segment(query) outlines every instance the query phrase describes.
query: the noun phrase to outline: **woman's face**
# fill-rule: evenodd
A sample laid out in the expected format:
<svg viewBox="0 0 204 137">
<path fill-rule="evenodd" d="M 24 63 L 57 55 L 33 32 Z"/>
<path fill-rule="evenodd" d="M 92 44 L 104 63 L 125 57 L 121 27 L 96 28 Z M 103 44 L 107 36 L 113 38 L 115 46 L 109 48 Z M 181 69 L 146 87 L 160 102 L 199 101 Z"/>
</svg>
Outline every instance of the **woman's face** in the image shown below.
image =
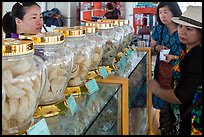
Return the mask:
<svg viewBox="0 0 204 137">
<path fill-rule="evenodd" d="M 17 25 L 17 30 L 18 28 L 17 32 L 22 33 L 31 34 L 35 34 L 40 33 L 42 28 L 43 22 L 41 11 L 41 8 L 38 6 L 37 5 L 33 5 L 33 6 L 28 8 L 27 10 L 26 8 L 26 13 L 23 18 L 22 20 L 16 21 Z"/>
<path fill-rule="evenodd" d="M 172 22 L 171 20 L 173 16 L 172 12 L 171 11 L 168 6 L 163 6 L 165 7 L 161 7 L 159 10 L 159 16 L 162 23 L 166 25 Z"/>
<path fill-rule="evenodd" d="M 200 43 L 202 39 L 202 37 L 198 29 L 197 29 L 193 27 L 185 26 L 180 24 L 179 26 L 178 24 L 178 35 L 181 43 L 188 45 L 195 45 L 200 44 Z"/>
</svg>

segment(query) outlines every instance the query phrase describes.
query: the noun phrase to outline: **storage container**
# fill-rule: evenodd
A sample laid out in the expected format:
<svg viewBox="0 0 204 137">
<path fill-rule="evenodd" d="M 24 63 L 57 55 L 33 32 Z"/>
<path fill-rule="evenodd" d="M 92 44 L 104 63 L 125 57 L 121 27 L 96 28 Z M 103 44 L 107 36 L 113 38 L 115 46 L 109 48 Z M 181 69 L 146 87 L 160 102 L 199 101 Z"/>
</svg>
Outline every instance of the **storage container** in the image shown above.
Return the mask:
<svg viewBox="0 0 204 137">
<path fill-rule="evenodd" d="M 7 38 L 2 40 L 2 98 L 2 134 L 18 134 L 25 131 L 30 127 L 33 122 L 33 115 L 40 101 L 40 96 L 42 95 L 46 80 L 47 74 L 47 69 L 42 59 L 34 55 L 33 40 L 25 40 L 19 39 Z"/>
<path fill-rule="evenodd" d="M 74 55 L 65 45 L 65 38 L 63 33 L 57 32 L 43 32 L 45 33 L 41 33 L 34 35 L 27 36 L 27 38 L 31 38 L 34 42 L 34 46 L 35 54 L 43 59 L 48 69 L 48 75 L 47 80 L 43 94 L 40 101 L 40 105 L 48 105 L 57 103 L 62 101 L 66 98 L 64 93 L 66 89 L 68 81 L 70 80 L 73 66 L 73 61 Z"/>
<path fill-rule="evenodd" d="M 58 27 L 53 30 L 56 32 L 60 32 L 64 33 L 65 37 L 65 43 L 66 47 L 74 53 L 74 64 L 73 66 L 71 78 L 68 84 L 69 87 L 81 86 L 85 84 L 86 80 L 86 76 L 90 69 L 91 69 L 91 65 L 93 61 L 94 57 L 94 46 L 92 42 L 88 39 L 85 36 L 85 30 L 81 28 L 67 27 Z"/>
</svg>

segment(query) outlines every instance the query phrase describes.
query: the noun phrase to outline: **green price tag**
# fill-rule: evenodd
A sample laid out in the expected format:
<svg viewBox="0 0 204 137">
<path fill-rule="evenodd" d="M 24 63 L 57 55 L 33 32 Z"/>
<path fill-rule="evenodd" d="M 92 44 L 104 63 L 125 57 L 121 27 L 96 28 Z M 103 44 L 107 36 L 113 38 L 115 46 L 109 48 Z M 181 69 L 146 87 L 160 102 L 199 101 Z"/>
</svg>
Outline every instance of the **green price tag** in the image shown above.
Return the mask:
<svg viewBox="0 0 204 137">
<path fill-rule="evenodd" d="M 118 62 L 119 70 L 122 70 L 120 71 L 124 72 L 124 65 L 123 60 L 121 60 Z"/>
<path fill-rule="evenodd" d="M 127 60 L 125 54 L 126 53 L 122 53 L 121 63 L 122 62 L 123 63 L 122 68 L 123 70 L 124 68 L 124 63 L 125 65 Z"/>
<path fill-rule="evenodd" d="M 124 60 L 126 60 L 125 53 L 122 53 L 122 60 L 126 61 Z"/>
<path fill-rule="evenodd" d="M 133 52 L 134 51 L 136 51 L 136 49 L 135 45 L 132 45 Z"/>
<path fill-rule="evenodd" d="M 30 135 L 50 135 L 50 133 L 46 122 L 44 118 L 42 119 L 34 125 L 27 130 L 27 134 Z"/>
<path fill-rule="evenodd" d="M 104 80 L 108 75 L 108 74 L 107 70 L 103 67 L 99 69 L 99 71 L 101 74 Z"/>
<path fill-rule="evenodd" d="M 130 49 L 127 49 L 126 51 L 128 56 L 132 56 L 132 51 L 131 53 Z"/>
<path fill-rule="evenodd" d="M 72 114 L 73 115 L 76 111 L 78 107 L 78 106 L 75 100 L 73 95 L 71 94 L 69 98 L 67 100 L 67 104 L 70 109 L 70 110 Z"/>
<path fill-rule="evenodd" d="M 85 84 L 90 94 L 91 94 L 99 90 L 98 84 L 97 84 L 95 79 L 93 79 L 89 81 Z"/>
</svg>

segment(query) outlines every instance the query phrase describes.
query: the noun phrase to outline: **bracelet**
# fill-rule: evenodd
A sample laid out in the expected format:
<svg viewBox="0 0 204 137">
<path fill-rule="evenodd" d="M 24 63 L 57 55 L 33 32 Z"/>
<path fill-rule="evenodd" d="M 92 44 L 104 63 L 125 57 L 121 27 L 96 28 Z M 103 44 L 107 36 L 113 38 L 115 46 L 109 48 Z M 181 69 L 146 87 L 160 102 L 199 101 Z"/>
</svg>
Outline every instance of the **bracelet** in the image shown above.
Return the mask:
<svg viewBox="0 0 204 137">
<path fill-rule="evenodd" d="M 174 59 L 177 60 L 177 56 L 174 56 Z"/>
</svg>

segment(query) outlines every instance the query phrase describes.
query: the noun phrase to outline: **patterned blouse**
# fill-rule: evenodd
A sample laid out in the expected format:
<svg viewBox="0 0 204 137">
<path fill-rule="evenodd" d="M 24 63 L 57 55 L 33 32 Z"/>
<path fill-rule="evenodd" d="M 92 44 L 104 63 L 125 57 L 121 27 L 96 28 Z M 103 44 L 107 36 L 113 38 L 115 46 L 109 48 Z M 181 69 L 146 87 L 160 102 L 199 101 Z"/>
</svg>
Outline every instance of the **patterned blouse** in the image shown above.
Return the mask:
<svg viewBox="0 0 204 137">
<path fill-rule="evenodd" d="M 165 25 L 163 26 L 158 24 L 158 25 L 155 26 L 152 31 L 151 37 L 156 41 L 157 41 L 157 45 L 163 45 L 170 49 L 170 50 L 169 54 L 174 55 L 175 55 L 179 56 L 181 52 L 182 49 L 178 35 L 178 32 L 176 31 L 172 33 L 174 34 L 170 34 L 168 31 L 166 26 Z M 172 60 L 171 59 L 170 64 L 174 66 L 176 61 L 177 60 Z M 162 26 L 163 28 L 163 33 L 162 30 Z M 161 35 L 162 33 L 162 37 Z M 160 58 L 156 58 L 158 59 Z M 156 60 L 158 61 L 160 60 Z"/>
<path fill-rule="evenodd" d="M 182 105 L 175 104 L 171 104 L 171 107 L 173 111 L 176 118 L 179 118 L 185 112 L 188 107 L 189 106 L 198 100 L 202 95 L 202 45 L 198 46 L 195 47 L 191 49 L 183 49 L 181 54 L 176 64 L 173 69 L 173 74 L 174 72 L 172 86 L 175 90 L 175 94 L 177 97 L 182 103 Z M 199 105 L 199 106 L 193 109 L 191 113 L 182 120 L 180 127 L 180 131 L 183 136 L 185 134 L 190 135 L 201 135 L 202 133 L 202 110 L 202 105 Z"/>
</svg>

